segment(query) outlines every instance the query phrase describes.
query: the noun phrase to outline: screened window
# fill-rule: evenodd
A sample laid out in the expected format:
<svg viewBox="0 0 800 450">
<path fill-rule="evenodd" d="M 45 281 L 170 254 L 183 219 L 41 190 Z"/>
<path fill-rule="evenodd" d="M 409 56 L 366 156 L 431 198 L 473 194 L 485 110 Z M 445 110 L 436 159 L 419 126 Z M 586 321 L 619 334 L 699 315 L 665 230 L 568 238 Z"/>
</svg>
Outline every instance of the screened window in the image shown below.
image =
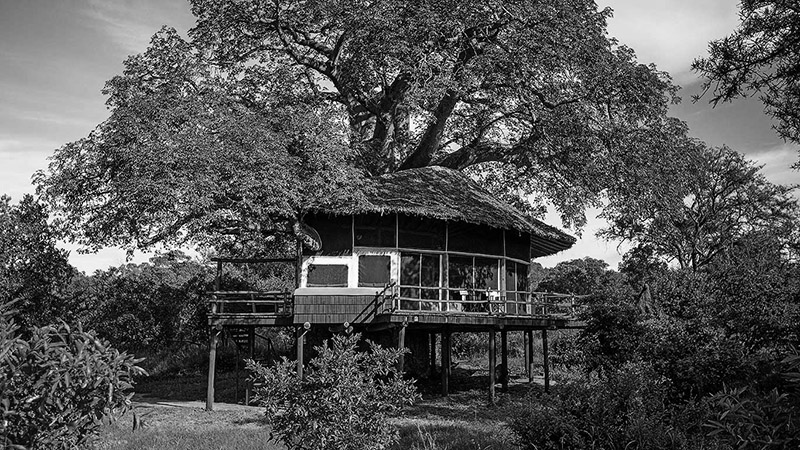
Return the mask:
<svg viewBox="0 0 800 450">
<path fill-rule="evenodd" d="M 491 294 L 499 295 L 499 286 L 500 260 L 493 258 L 457 256 L 449 256 L 448 269 L 449 291 L 448 289 L 449 306 L 450 310 L 461 310 L 469 312 L 488 312 L 488 301 Z"/>
<path fill-rule="evenodd" d="M 446 226 L 445 222 L 437 220 L 423 219 L 415 217 L 400 215 L 398 218 L 398 247 L 405 248 L 435 250 L 445 250 Z"/>
<path fill-rule="evenodd" d="M 529 312 L 526 302 L 529 296 L 528 291 L 528 266 L 524 264 L 516 263 L 512 261 L 507 261 L 506 268 L 506 296 L 508 303 L 508 313 L 513 314 L 517 313 L 521 314 Z"/>
<path fill-rule="evenodd" d="M 348 267 L 345 265 L 322 265 L 312 264 L 308 266 L 307 287 L 347 287 L 348 283 Z"/>
<path fill-rule="evenodd" d="M 441 309 L 440 300 L 441 260 L 440 255 L 433 255 L 403 252 L 401 256 L 400 279 L 400 296 L 405 300 L 401 300 L 401 310 L 432 310 L 437 311 Z"/>
<path fill-rule="evenodd" d="M 355 226 L 354 241 L 356 246 L 377 247 L 396 247 L 396 219 L 394 214 L 385 215 L 373 214 L 355 216 L 354 221 Z"/>
<path fill-rule="evenodd" d="M 382 287 L 390 282 L 391 260 L 390 256 L 384 255 L 360 255 L 358 258 L 358 285 L 362 287 Z"/>
<path fill-rule="evenodd" d="M 503 256 L 503 234 L 501 230 L 482 225 L 476 225 L 457 222 L 451 222 L 448 228 L 449 235 L 448 240 L 448 250 L 452 251 L 468 253 L 475 253 Z"/>
<path fill-rule="evenodd" d="M 310 254 L 330 256 L 339 256 L 352 254 L 352 220 L 351 216 L 330 216 L 322 214 L 307 216 L 305 220 L 307 224 L 313 228 L 319 233 L 322 243 L 321 251 L 315 252 L 309 252 L 305 250 L 305 254 Z"/>
<path fill-rule="evenodd" d="M 505 231 L 506 248 L 506 256 L 508 257 L 530 262 L 530 246 L 531 248 L 530 235 L 527 233 L 522 233 L 514 231 Z"/>
</svg>

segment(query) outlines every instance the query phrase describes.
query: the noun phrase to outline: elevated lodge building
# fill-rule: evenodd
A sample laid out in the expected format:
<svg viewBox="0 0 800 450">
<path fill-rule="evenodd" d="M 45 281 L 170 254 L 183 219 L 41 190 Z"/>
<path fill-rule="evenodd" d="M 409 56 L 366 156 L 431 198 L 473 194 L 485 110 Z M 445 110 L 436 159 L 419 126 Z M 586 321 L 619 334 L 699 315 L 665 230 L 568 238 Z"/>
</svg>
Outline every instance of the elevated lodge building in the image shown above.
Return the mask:
<svg viewBox="0 0 800 450">
<path fill-rule="evenodd" d="M 265 260 L 261 262 L 291 261 L 296 264 L 298 283 L 294 292 L 220 291 L 211 292 L 209 321 L 212 331 L 207 408 L 213 405 L 215 351 L 221 331 L 225 331 L 252 354 L 256 326 L 295 326 L 298 370 L 302 371 L 307 339 L 317 342 L 337 331 L 354 329 L 383 344 L 409 348 L 411 353 L 399 363 L 399 369 L 419 374 L 432 373 L 440 359 L 442 394 L 447 396 L 451 361 L 450 335 L 454 332 L 489 332 L 489 365 L 495 367 L 495 333 L 501 332 L 501 375 L 507 373 L 507 331 L 524 331 L 527 339 L 526 353 L 531 355 L 532 331 L 540 330 L 546 346 L 546 330 L 581 327 L 572 314 L 573 303 L 569 296 L 531 292 L 528 279 L 530 260 L 570 248 L 576 239 L 529 216 L 498 200 L 463 173 L 439 167 L 428 167 L 379 176 L 366 192 L 367 202 L 357 208 L 320 211 L 305 217 L 306 228 L 314 237 L 296 259 Z M 217 259 L 219 275 L 223 263 L 257 261 L 249 260 Z M 490 370 L 490 393 L 494 399 L 495 371 Z M 505 388 L 508 376 L 501 376 Z M 437 358 L 437 338 L 441 349 Z"/>
</svg>

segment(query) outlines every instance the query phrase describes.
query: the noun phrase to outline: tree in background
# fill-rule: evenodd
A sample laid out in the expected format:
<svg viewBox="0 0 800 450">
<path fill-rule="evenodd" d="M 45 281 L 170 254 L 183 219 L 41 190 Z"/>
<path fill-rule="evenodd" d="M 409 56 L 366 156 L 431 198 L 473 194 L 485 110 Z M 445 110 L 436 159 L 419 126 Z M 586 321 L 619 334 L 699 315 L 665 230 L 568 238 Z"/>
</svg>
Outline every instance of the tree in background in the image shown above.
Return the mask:
<svg viewBox="0 0 800 450">
<path fill-rule="evenodd" d="M 741 0 L 740 5 L 740 25 L 730 36 L 709 43 L 709 56 L 693 61 L 693 69 L 705 77 L 704 91 L 698 98 L 710 92 L 712 105 L 759 93 L 768 114 L 778 120 L 777 133 L 784 139 L 800 144 L 800 60 L 800 30 L 797 26 L 800 21 L 800 8 L 795 0 Z"/>
<path fill-rule="evenodd" d="M 9 196 L 0 196 L 0 303 L 16 302 L 14 308 L 18 311 L 17 322 L 24 329 L 34 325 L 41 326 L 55 322 L 59 319 L 72 320 L 74 311 L 69 294 L 68 286 L 76 271 L 68 262 L 68 253 L 56 247 L 56 236 L 54 230 L 47 224 L 48 216 L 46 208 L 29 195 L 25 195 L 18 204 L 12 205 Z"/>
<path fill-rule="evenodd" d="M 154 351 L 181 344 L 203 342 L 207 327 L 207 307 L 203 294 L 213 286 L 212 270 L 177 250 L 165 254 L 154 256 L 148 263 L 130 264 L 95 272 L 87 281 L 79 295 L 83 299 L 84 309 L 82 321 L 116 346 L 132 351 Z"/>
<path fill-rule="evenodd" d="M 607 262 L 589 257 L 560 262 L 551 269 L 546 269 L 546 273 L 536 289 L 542 291 L 583 295 L 589 295 L 596 294 L 622 282 L 620 275 L 615 271 L 610 269 Z"/>
<path fill-rule="evenodd" d="M 680 151 L 686 136 L 685 125 L 665 115 L 676 91 L 666 74 L 636 61 L 633 51 L 605 34 L 610 10 L 599 11 L 590 0 L 529 2 L 495 1 L 375 2 L 369 4 L 320 0 L 286 2 L 194 0 L 191 8 L 198 21 L 187 42 L 167 27 L 155 35 L 147 52 L 126 59 L 124 72 L 106 84 L 111 116 L 86 138 L 57 149 L 48 172 L 38 175 L 39 192 L 56 208 L 59 225 L 84 246 L 121 245 L 130 249 L 189 242 L 214 246 L 227 241 L 257 240 L 291 233 L 304 212 L 324 202 L 358 204 L 361 178 L 433 164 L 470 172 L 501 197 L 531 211 L 535 208 L 525 200 L 533 194 L 538 202 L 552 201 L 567 224 L 583 225 L 585 207 L 608 197 L 618 202 L 634 201 L 642 191 L 665 192 L 682 173 Z"/>
<path fill-rule="evenodd" d="M 770 183 L 760 172 L 760 167 L 745 159 L 743 155 L 725 147 L 711 149 L 697 143 L 699 150 L 686 156 L 691 160 L 691 167 L 685 176 L 685 195 L 653 197 L 637 204 L 619 205 L 615 210 L 604 214 L 611 224 L 600 234 L 606 238 L 619 239 L 643 246 L 667 262 L 676 261 L 681 268 L 698 270 L 708 265 L 738 241 L 750 234 L 772 229 L 776 236 L 794 237 L 798 224 L 798 203 L 792 195 L 793 188 Z"/>
</svg>

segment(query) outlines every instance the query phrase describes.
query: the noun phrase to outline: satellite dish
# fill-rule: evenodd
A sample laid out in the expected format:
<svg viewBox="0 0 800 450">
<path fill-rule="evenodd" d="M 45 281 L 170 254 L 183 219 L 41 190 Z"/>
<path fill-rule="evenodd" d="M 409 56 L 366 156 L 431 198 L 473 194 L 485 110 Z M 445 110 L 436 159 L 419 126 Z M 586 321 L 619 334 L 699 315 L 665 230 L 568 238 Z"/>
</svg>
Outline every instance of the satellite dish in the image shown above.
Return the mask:
<svg viewBox="0 0 800 450">
<path fill-rule="evenodd" d="M 312 227 L 301 221 L 299 221 L 294 224 L 293 228 L 295 234 L 302 243 L 303 246 L 311 251 L 318 251 L 321 249 L 322 243 L 319 233 Z"/>
</svg>

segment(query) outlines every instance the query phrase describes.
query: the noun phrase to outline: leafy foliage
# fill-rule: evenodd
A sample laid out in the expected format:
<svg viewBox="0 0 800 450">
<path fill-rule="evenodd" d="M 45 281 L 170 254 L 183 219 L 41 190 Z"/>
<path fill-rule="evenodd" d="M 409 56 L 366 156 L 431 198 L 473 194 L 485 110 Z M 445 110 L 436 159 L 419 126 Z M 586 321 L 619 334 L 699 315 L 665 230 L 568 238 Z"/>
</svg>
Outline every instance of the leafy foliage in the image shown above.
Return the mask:
<svg viewBox="0 0 800 450">
<path fill-rule="evenodd" d="M 191 242 L 214 247 L 235 241 L 262 242 L 292 233 L 293 225 L 322 201 L 331 205 L 361 202 L 362 177 L 433 164 L 468 171 L 503 198 L 521 207 L 542 212 L 526 200 L 533 194 L 540 205 L 550 199 L 568 224 L 584 224 L 583 210 L 606 196 L 620 202 L 635 200 L 641 191 L 665 192 L 682 173 L 679 143 L 686 139 L 685 125 L 665 115 L 676 91 L 667 74 L 637 62 L 633 51 L 605 34 L 610 10 L 599 11 L 592 0 L 525 2 L 498 0 L 412 2 L 385 0 L 368 4 L 324 0 L 266 1 L 193 0 L 192 11 L 198 20 L 187 41 L 167 27 L 155 35 L 145 53 L 127 58 L 124 71 L 105 85 L 111 116 L 86 138 L 57 149 L 48 171 L 36 177 L 40 193 L 59 213 L 58 224 L 71 238 L 90 248 L 106 245 L 146 248 L 160 242 L 171 245 Z"/>
<path fill-rule="evenodd" d="M 747 160 L 740 154 L 725 147 L 707 148 L 698 144 L 697 149 L 685 156 L 693 162 L 684 179 L 685 186 L 679 195 L 653 198 L 647 201 L 618 206 L 605 213 L 611 224 L 601 234 L 606 237 L 626 240 L 648 248 L 666 261 L 676 261 L 683 268 L 699 269 L 711 263 L 717 256 L 746 235 L 763 230 L 772 230 L 778 235 L 791 236 L 798 225 L 798 200 L 791 195 L 793 188 L 771 184 L 760 172 L 760 167 Z"/>
<path fill-rule="evenodd" d="M 5 303 L 14 301 L 19 312 L 17 319 L 24 328 L 34 325 L 42 325 L 55 322 L 58 318 L 68 318 L 73 311 L 67 287 L 76 271 L 67 261 L 67 252 L 56 247 L 56 236 L 47 222 L 48 216 L 46 209 L 31 196 L 27 195 L 16 205 L 11 205 L 9 196 L 0 196 L 0 302 Z"/>
<path fill-rule="evenodd" d="M 336 115 L 330 108 L 281 97 L 283 91 L 262 87 L 275 95 L 249 109 L 240 92 L 249 82 L 203 60 L 203 52 L 182 39 L 173 29 L 164 29 L 155 35 L 147 52 L 126 59 L 124 72 L 107 83 L 105 91 L 112 114 L 86 138 L 63 146 L 54 156 L 50 176 L 39 175 L 39 191 L 59 212 L 56 223 L 69 237 L 94 250 L 102 245 L 118 245 L 129 249 L 150 247 L 158 242 L 175 245 L 190 242 L 212 246 L 268 240 L 292 234 L 292 226 L 318 199 L 358 201 L 350 195 L 358 186 L 358 171 L 351 166 L 352 153 L 344 146 Z"/>
<path fill-rule="evenodd" d="M 86 325 L 117 346 L 131 351 L 157 351 L 180 342 L 198 342 L 207 335 L 207 307 L 203 294 L 213 286 L 211 270 L 201 263 L 193 260 L 181 252 L 174 251 L 169 253 L 155 256 L 147 263 L 125 265 L 98 272 L 85 279 L 82 288 L 75 294 L 82 299 L 83 310 L 82 319 Z"/>
<path fill-rule="evenodd" d="M 740 5 L 740 23 L 738 28 L 730 35 L 710 43 L 708 57 L 695 60 L 692 67 L 706 78 L 703 94 L 710 91 L 712 104 L 729 101 L 758 92 L 768 114 L 778 120 L 777 131 L 782 138 L 800 143 L 800 51 L 797 44 L 800 34 L 796 24 L 800 22 L 800 10 L 794 0 L 741 0 Z"/>
<path fill-rule="evenodd" d="M 144 373 L 131 356 L 117 351 L 101 340 L 92 332 L 84 332 L 81 327 L 73 328 L 65 324 L 34 328 L 29 337 L 22 339 L 6 304 L 1 304 L 0 311 L 0 433 L 4 447 L 21 446 L 27 448 L 73 448 L 84 444 L 97 431 L 103 420 L 123 412 L 129 407 L 131 394 L 125 392 L 132 388 L 132 376 Z"/>
<path fill-rule="evenodd" d="M 299 379 L 294 369 L 296 363 L 285 360 L 271 369 L 249 360 L 247 367 L 254 373 L 252 380 L 263 385 L 256 392 L 266 410 L 266 416 L 272 427 L 272 438 L 283 443 L 290 449 L 384 449 L 398 439 L 397 430 L 387 422 L 388 415 L 405 405 L 409 405 L 418 397 L 412 381 L 404 380 L 393 368 L 400 354 L 399 350 L 382 348 L 368 340 L 366 352 L 357 350 L 360 334 L 337 335 L 315 348 L 319 355 L 311 360 L 305 378 Z"/>
<path fill-rule="evenodd" d="M 554 394 L 546 395 L 539 399 L 531 399 L 512 421 L 511 426 L 524 449 L 574 449 L 595 448 L 618 449 L 686 449 L 717 448 L 705 439 L 696 418 L 704 416 L 693 413 L 694 404 L 675 409 L 667 404 L 668 381 L 646 365 L 629 363 L 618 367 L 599 378 L 574 380 L 558 388 Z"/>
<path fill-rule="evenodd" d="M 706 424 L 710 436 L 714 436 L 736 449 L 781 449 L 796 448 L 800 443 L 800 357 L 795 351 L 780 362 L 777 366 L 781 372 L 782 379 L 778 386 L 766 392 L 760 392 L 752 387 L 726 388 L 715 395 L 711 401 L 715 407 L 714 416 Z"/>
</svg>

